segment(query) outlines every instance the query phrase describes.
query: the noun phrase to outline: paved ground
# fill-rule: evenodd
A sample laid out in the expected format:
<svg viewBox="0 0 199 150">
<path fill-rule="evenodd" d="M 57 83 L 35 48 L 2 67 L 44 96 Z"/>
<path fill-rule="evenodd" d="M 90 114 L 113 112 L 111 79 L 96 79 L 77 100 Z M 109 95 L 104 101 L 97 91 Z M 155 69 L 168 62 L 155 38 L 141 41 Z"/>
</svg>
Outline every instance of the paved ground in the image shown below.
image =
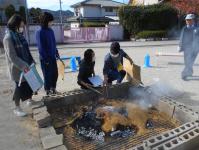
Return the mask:
<svg viewBox="0 0 199 150">
<path fill-rule="evenodd" d="M 174 88 L 180 91 L 185 93 L 184 97 L 177 100 L 182 102 L 197 111 L 199 107 L 199 65 L 199 58 L 197 58 L 196 64 L 194 67 L 194 77 L 189 80 L 191 81 L 182 81 L 180 77 L 181 72 L 183 68 L 183 57 L 155 57 L 156 52 L 172 52 L 177 53 L 177 41 L 166 41 L 164 42 L 121 42 L 121 46 L 133 59 L 137 64 L 142 66 L 144 61 L 144 57 L 148 52 L 151 57 L 151 63 L 153 67 L 146 69 L 142 68 L 142 77 L 143 81 L 146 85 L 150 85 L 159 80 L 168 85 L 166 90 Z M 10 83 L 6 75 L 6 63 L 4 57 L 0 56 L 0 74 L 1 84 L 0 91 L 1 95 L 0 100 L 0 145 L 2 150 L 37 150 L 41 149 L 40 142 L 39 144 L 37 129 L 36 129 L 34 121 L 32 121 L 30 116 L 23 119 L 17 118 L 12 114 L 12 110 L 13 106 L 11 99 L 11 94 L 8 89 L 11 89 Z M 72 55 L 83 56 L 84 50 L 88 48 L 92 47 L 96 54 L 96 66 L 95 68 L 96 74 L 102 75 L 103 60 L 105 55 L 109 50 L 110 43 L 88 43 L 84 44 L 80 44 L 64 45 L 58 46 L 61 55 L 72 56 Z M 77 88 L 79 88 L 76 83 L 77 73 L 65 73 L 65 81 L 59 80 L 58 85 L 58 90 L 63 92 Z M 38 55 L 35 47 L 31 47 L 34 57 L 38 63 L 38 69 L 40 68 L 38 60 Z M 43 91 L 40 91 L 40 97 L 43 93 Z M 38 99 L 38 96 L 33 99 Z"/>
</svg>

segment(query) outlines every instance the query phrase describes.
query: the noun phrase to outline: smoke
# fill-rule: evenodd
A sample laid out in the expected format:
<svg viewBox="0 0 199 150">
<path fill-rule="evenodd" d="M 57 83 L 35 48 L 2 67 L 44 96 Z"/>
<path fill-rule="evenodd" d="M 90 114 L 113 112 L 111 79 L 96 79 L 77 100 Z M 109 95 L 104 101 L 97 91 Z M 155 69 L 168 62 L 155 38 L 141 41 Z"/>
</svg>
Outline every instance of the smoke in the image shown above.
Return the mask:
<svg viewBox="0 0 199 150">
<path fill-rule="evenodd" d="M 168 31 L 167 30 L 167 34 L 169 38 L 179 38 L 181 33 L 181 29 L 178 28 L 178 27 L 174 27 Z"/>
<path fill-rule="evenodd" d="M 160 97 L 171 98 L 175 99 L 182 94 L 182 93 L 178 91 L 169 84 L 165 82 L 157 80 L 151 85 L 146 87 L 132 87 L 129 91 L 129 99 L 131 99 L 138 105 L 143 109 L 145 109 L 145 110 L 153 106 L 156 106 L 158 103 L 160 99 Z"/>
</svg>

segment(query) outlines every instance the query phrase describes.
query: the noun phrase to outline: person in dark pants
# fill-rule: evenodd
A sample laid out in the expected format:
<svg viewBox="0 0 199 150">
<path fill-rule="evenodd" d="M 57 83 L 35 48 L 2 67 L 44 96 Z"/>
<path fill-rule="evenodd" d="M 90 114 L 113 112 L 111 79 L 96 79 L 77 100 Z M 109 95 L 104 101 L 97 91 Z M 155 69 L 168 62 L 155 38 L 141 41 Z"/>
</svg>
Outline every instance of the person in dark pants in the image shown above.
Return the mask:
<svg viewBox="0 0 199 150">
<path fill-rule="evenodd" d="M 92 87 L 92 83 L 90 82 L 88 78 L 94 76 L 95 76 L 94 65 L 95 67 L 95 54 L 93 50 L 91 49 L 87 49 L 84 53 L 84 59 L 81 60 L 80 65 L 78 77 L 78 81 L 77 82 L 81 87 L 83 89 L 87 89 L 87 87 Z"/>
<path fill-rule="evenodd" d="M 60 59 L 58 51 L 56 47 L 56 42 L 54 32 L 51 28 L 54 19 L 51 13 L 44 12 L 41 17 L 41 28 L 36 34 L 37 44 L 39 51 L 40 56 L 41 68 L 43 73 L 44 79 L 44 87 L 47 95 L 52 94 L 59 94 L 56 89 L 56 87 L 58 76 L 57 59 Z"/>
<path fill-rule="evenodd" d="M 193 14 L 188 14 L 185 19 L 186 22 L 186 26 L 183 28 L 180 39 L 179 50 L 180 52 L 184 52 L 184 60 L 185 66 L 183 71 L 182 72 L 181 77 L 183 80 L 187 80 L 187 76 L 188 77 L 192 76 L 193 72 L 193 66 L 196 59 L 199 51 L 199 47 L 198 32 L 199 32 L 195 22 L 195 15 Z"/>
<path fill-rule="evenodd" d="M 32 100 L 33 92 L 29 85 L 25 80 L 26 79 L 22 78 L 21 83 L 20 85 L 19 85 L 21 73 L 24 72 L 28 72 L 29 70 L 30 65 L 35 62 L 30 52 L 28 43 L 23 35 L 24 23 L 24 22 L 21 16 L 17 15 L 13 15 L 9 20 L 7 25 L 8 29 L 3 40 L 3 44 L 4 46 L 6 59 L 9 67 L 10 76 L 15 83 L 16 87 L 14 91 L 13 99 L 15 102 L 16 107 L 14 110 L 14 114 L 18 116 L 23 117 L 27 115 L 21 108 L 20 105 L 20 101 L 24 101 L 28 100 L 27 103 L 29 105 L 33 102 Z"/>
<path fill-rule="evenodd" d="M 117 83 L 121 83 L 126 74 L 126 72 L 123 68 L 123 59 L 124 57 L 128 59 L 132 65 L 133 61 L 132 60 L 121 48 L 120 50 L 120 44 L 118 42 L 114 42 L 111 44 L 110 53 L 107 54 L 105 58 L 103 71 L 104 77 L 104 84 L 112 84 L 113 81 L 117 80 Z"/>
</svg>

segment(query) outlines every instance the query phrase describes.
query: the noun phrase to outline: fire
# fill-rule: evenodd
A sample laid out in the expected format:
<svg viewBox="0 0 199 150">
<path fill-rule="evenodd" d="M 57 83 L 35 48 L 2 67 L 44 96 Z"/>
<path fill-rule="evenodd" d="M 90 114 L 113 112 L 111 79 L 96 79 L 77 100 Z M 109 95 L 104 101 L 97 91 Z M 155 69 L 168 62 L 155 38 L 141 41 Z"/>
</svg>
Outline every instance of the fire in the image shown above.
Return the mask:
<svg viewBox="0 0 199 150">
<path fill-rule="evenodd" d="M 127 112 L 128 115 L 126 116 L 116 111 L 112 110 L 113 111 L 104 108 L 106 107 L 99 107 L 96 111 L 98 117 L 102 117 L 104 121 L 103 125 L 102 126 L 102 130 L 105 132 L 109 132 L 116 128 L 117 125 L 129 126 L 133 126 L 133 125 L 137 126 L 139 130 L 138 133 L 142 134 L 142 133 L 146 132 L 146 123 L 150 116 L 147 110 L 145 110 L 141 109 L 138 105 L 132 103 L 128 103 L 126 104 L 119 101 L 109 101 L 105 104 L 110 106 L 111 105 L 114 109 L 118 110 L 122 108 L 125 108 Z"/>
<path fill-rule="evenodd" d="M 115 128 L 116 130 L 117 125 L 130 126 L 134 126 L 138 128 L 138 134 L 140 135 L 145 133 L 148 131 L 146 127 L 147 120 L 151 119 L 158 120 L 170 120 L 169 116 L 168 116 L 163 113 L 156 111 L 158 110 L 147 109 L 143 109 L 137 105 L 133 103 L 120 101 L 114 100 L 108 100 L 106 101 L 102 101 L 100 102 L 103 106 L 96 109 L 97 116 L 103 118 L 103 122 L 102 129 L 105 133 L 113 131 Z M 123 108 L 124 108 L 126 109 L 127 115 L 122 114 L 117 111 Z"/>
<path fill-rule="evenodd" d="M 77 131 L 77 133 L 87 137 L 89 135 L 90 131 L 94 134 L 96 130 L 96 137 L 101 137 L 101 133 L 108 135 L 116 134 L 118 133 L 122 136 L 121 134 L 132 134 L 143 135 L 151 131 L 150 128 L 157 129 L 164 129 L 165 127 L 155 125 L 155 122 L 162 123 L 166 122 L 171 123 L 175 126 L 181 125 L 176 120 L 154 108 L 144 109 L 135 103 L 123 100 L 113 100 L 101 100 L 95 105 L 84 106 L 80 106 L 74 111 L 72 120 L 67 123 L 70 125 Z"/>
<path fill-rule="evenodd" d="M 112 143 L 117 138 L 123 138 L 130 137 L 127 143 L 126 142 L 121 145 L 119 144 L 118 149 L 127 149 L 126 144 L 130 145 L 129 148 L 141 143 L 144 140 L 150 137 L 150 136 L 164 132 L 179 126 L 180 122 L 164 113 L 160 112 L 154 108 L 144 109 L 131 101 L 118 99 L 104 99 L 94 103 L 92 102 L 86 105 L 73 105 L 73 107 L 65 107 L 62 109 L 53 110 L 54 112 L 54 123 L 58 123 L 64 125 L 64 137 L 71 149 L 97 149 L 99 143 L 104 143 L 106 148 L 104 149 L 109 148 L 109 144 L 106 146 L 107 143 Z M 64 120 L 56 119 L 61 116 Z M 97 141 L 97 146 L 95 144 L 96 142 L 89 142 L 91 141 Z M 147 126 L 151 123 L 152 121 L 152 126 Z M 67 123 L 64 121 L 67 120 Z"/>
<path fill-rule="evenodd" d="M 149 110 L 144 110 L 142 109 L 137 105 L 130 103 L 128 103 L 127 106 L 128 112 L 128 116 L 131 121 L 131 123 L 137 126 L 139 130 L 138 129 L 138 134 L 140 134 L 145 133 L 147 129 L 146 128 L 146 124 L 147 120 L 151 117 L 148 111 Z"/>
<path fill-rule="evenodd" d="M 102 130 L 107 133 L 108 132 L 114 131 L 116 129 L 117 125 L 130 126 L 131 126 L 131 121 L 129 120 L 130 119 L 122 115 L 117 112 L 115 112 L 107 111 L 102 108 L 98 108 L 96 111 L 97 115 L 98 116 L 102 118 L 103 118 L 103 122 L 104 122 L 102 126 Z"/>
</svg>

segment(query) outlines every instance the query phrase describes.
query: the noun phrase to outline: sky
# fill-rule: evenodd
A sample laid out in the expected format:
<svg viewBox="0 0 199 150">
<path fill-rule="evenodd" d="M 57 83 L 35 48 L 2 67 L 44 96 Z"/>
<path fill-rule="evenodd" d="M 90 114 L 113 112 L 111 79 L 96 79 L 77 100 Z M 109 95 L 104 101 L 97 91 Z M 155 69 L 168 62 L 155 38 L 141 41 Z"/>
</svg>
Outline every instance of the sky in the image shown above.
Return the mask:
<svg viewBox="0 0 199 150">
<path fill-rule="evenodd" d="M 44 9 L 57 10 L 59 10 L 59 0 L 27 0 L 28 6 L 29 8 L 34 7 L 38 8 L 37 7 Z M 62 0 L 62 6 L 63 10 L 74 10 L 70 8 L 70 5 L 72 5 L 79 2 L 84 1 L 82 0 Z M 123 2 L 128 3 L 129 0 L 114 0 L 116 1 L 121 2 L 125 1 Z"/>
</svg>

